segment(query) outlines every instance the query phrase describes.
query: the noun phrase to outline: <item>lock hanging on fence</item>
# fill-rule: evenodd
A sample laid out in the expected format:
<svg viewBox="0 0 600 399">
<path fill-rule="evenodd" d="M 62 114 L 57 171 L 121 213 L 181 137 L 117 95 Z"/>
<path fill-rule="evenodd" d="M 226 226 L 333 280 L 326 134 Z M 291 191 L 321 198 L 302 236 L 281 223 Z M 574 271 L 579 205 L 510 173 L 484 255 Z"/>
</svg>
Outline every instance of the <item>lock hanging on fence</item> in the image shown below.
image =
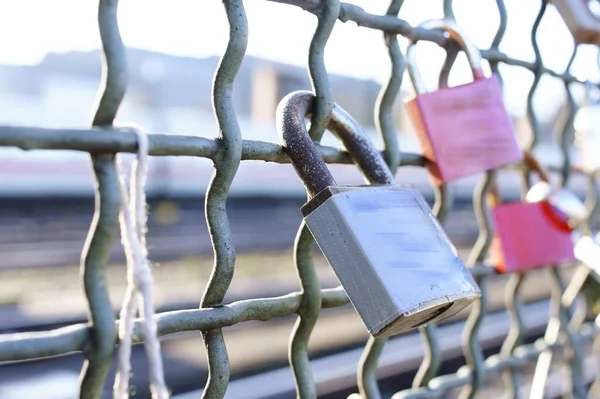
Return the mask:
<svg viewBox="0 0 600 399">
<path fill-rule="evenodd" d="M 563 188 L 552 187 L 548 181 L 540 181 L 532 186 L 526 195 L 525 200 L 531 203 L 537 203 L 545 201 L 552 207 L 546 207 L 546 211 L 552 212 L 549 215 L 559 228 L 566 231 L 571 231 L 571 239 L 573 247 L 573 257 L 587 267 L 596 281 L 600 282 L 600 234 L 593 238 L 588 223 L 590 217 L 590 213 L 583 201 L 571 192 Z"/>
<path fill-rule="evenodd" d="M 549 179 L 546 173 L 530 153 L 525 153 L 523 160 L 528 169 L 537 173 L 541 181 L 530 189 L 526 196 L 524 202 L 502 203 L 496 186 L 490 192 L 493 219 L 495 223 L 495 233 L 490 248 L 490 259 L 494 267 L 500 272 L 512 272 L 532 269 L 562 263 L 575 261 L 573 245 L 573 229 L 582 219 L 582 203 L 577 204 L 578 199 L 566 190 L 557 190 L 549 187 Z"/>
<path fill-rule="evenodd" d="M 575 194 L 568 190 L 563 188 L 553 187 L 546 176 L 542 180 L 534 184 L 528 191 L 525 197 L 525 201 L 529 203 L 543 203 L 548 205 L 545 208 L 550 218 L 563 230 L 572 230 L 578 227 L 589 219 L 589 213 L 585 205 Z M 541 169 L 541 168 L 529 153 L 525 156 L 530 159 Z"/>
<path fill-rule="evenodd" d="M 574 38 L 577 44 L 600 44 L 600 20 L 590 8 L 590 1 L 586 0 L 549 0 L 550 4 L 554 5 L 569 30 Z"/>
<path fill-rule="evenodd" d="M 277 107 L 277 128 L 288 156 L 309 194 L 309 200 L 301 209 L 305 222 L 322 252 L 334 271 L 370 334 L 376 337 L 391 336 L 423 325 L 441 320 L 456 314 L 481 296 L 480 290 L 420 192 L 414 188 L 391 185 L 338 186 L 306 129 L 305 118 L 312 111 L 299 98 L 297 92 L 287 95 Z M 380 154 L 367 139 L 360 146 L 346 139 L 344 143 L 354 161 L 361 166 L 386 165 Z M 343 129 L 359 129 L 359 125 L 336 104 L 329 125 L 332 131 Z"/>
<path fill-rule="evenodd" d="M 519 161 L 523 156 L 514 133 L 514 125 L 504 105 L 501 85 L 496 75 L 486 77 L 481 66 L 481 56 L 479 50 L 470 42 L 453 21 L 446 19 L 425 21 L 419 27 L 426 29 L 441 29 L 459 44 L 467 56 L 472 70 L 474 82 L 452 87 L 441 87 L 436 91 L 428 93 L 418 69 L 415 52 L 417 40 L 409 43 L 407 50 L 407 68 L 417 95 L 405 104 L 408 115 L 411 121 L 424 156 L 429 161 L 427 166 L 432 184 L 437 185 Z"/>
<path fill-rule="evenodd" d="M 594 172 L 600 169 L 600 100 L 598 91 L 598 87 L 589 82 L 586 86 L 586 104 L 577 111 L 574 124 L 576 140 L 580 155 L 580 164 L 582 169 L 587 172 Z"/>
</svg>

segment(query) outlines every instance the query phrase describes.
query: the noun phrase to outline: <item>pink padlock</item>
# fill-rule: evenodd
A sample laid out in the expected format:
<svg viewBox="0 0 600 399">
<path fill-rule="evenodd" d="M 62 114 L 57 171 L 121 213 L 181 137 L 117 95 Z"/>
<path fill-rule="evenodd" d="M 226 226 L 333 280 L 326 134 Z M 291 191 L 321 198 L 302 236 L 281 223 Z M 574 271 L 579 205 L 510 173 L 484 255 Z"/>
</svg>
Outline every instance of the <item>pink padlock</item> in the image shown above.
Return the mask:
<svg viewBox="0 0 600 399">
<path fill-rule="evenodd" d="M 539 188 L 529 192 L 529 200 L 534 202 L 517 202 L 501 204 L 499 195 L 495 186 L 491 192 L 492 212 L 495 228 L 495 233 L 490 248 L 490 260 L 495 269 L 501 273 L 527 270 L 569 262 L 575 261 L 572 220 L 579 210 L 563 206 L 565 202 L 566 192 L 561 195 L 554 195 L 549 191 L 543 196 L 538 195 Z M 548 177 L 534 157 L 529 153 L 525 153 L 523 158 L 524 162 L 530 169 L 538 174 L 543 183 L 548 183 Z"/>
<path fill-rule="evenodd" d="M 523 154 L 519 147 L 515 136 L 513 123 L 504 105 L 501 85 L 496 75 L 486 77 L 481 66 L 481 55 L 477 47 L 470 43 L 454 22 L 447 19 L 425 21 L 419 27 L 426 29 L 441 29 L 457 42 L 466 54 L 472 70 L 474 81 L 470 83 L 452 87 L 441 87 L 437 91 L 428 93 L 416 65 L 415 48 L 416 40 L 410 43 L 407 50 L 407 68 L 416 92 L 416 97 L 408 101 L 405 105 L 422 150 L 423 156 L 429 161 L 427 165 L 432 184 L 437 185 L 460 178 L 472 175 L 518 161 L 522 158 Z"/>
</svg>

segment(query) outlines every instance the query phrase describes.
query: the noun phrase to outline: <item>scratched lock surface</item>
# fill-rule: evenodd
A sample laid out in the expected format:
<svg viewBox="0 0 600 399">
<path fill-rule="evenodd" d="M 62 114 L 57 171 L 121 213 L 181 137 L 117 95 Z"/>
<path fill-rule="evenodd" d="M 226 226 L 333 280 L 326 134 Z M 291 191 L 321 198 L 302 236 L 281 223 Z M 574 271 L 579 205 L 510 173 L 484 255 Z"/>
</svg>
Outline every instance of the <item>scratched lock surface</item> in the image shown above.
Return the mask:
<svg viewBox="0 0 600 399">
<path fill-rule="evenodd" d="M 80 397 L 99 398 L 113 358 L 117 332 L 106 289 L 105 264 L 108 252 L 116 236 L 117 223 L 114 158 L 111 152 L 99 155 L 99 151 L 135 152 L 135 138 L 118 130 L 113 123 L 127 86 L 124 44 L 120 37 L 116 0 L 99 0 L 97 20 L 105 56 L 100 100 L 94 111 L 93 128 L 85 132 L 60 129 L 0 126 L 0 145 L 28 149 L 63 149 L 92 153 L 93 172 L 97 183 L 97 221 L 90 226 L 89 246 L 83 249 L 83 279 L 89 304 L 89 324 L 29 335 L 4 333 L 0 340 L 0 361 L 31 360 L 81 351 L 86 358 L 81 380 Z M 473 197 L 476 216 L 481 227 L 479 238 L 465 263 L 481 289 L 481 300 L 474 303 L 463 326 L 465 367 L 453 374 L 441 375 L 443 328 L 432 324 L 419 329 L 429 356 L 424 358 L 413 385 L 396 394 L 395 398 L 435 398 L 459 387 L 461 398 L 478 398 L 491 374 L 502 374 L 505 392 L 511 397 L 518 397 L 522 364 L 536 365 L 532 398 L 543 398 L 544 387 L 550 390 L 556 380 L 549 372 L 554 348 L 566 350 L 559 366 L 566 370 L 563 387 L 574 397 L 599 397 L 597 375 L 588 365 L 586 355 L 591 341 L 598 341 L 596 321 L 578 317 L 569 309 L 581 292 L 582 278 L 566 281 L 552 264 L 546 268 L 548 284 L 553 287 L 546 335 L 535 344 L 523 344 L 523 333 L 528 327 L 522 316 L 527 307 L 519 301 L 519 288 L 530 271 L 512 274 L 505 288 L 506 306 L 511 317 L 510 333 L 500 352 L 486 358 L 478 342 L 478 334 L 485 329 L 489 296 L 486 286 L 496 272 L 485 263 L 493 230 L 485 197 L 497 173 L 489 170 L 483 177 Z M 179 135 L 149 135 L 151 155 L 161 156 L 182 154 L 210 158 L 221 173 L 214 175 L 207 193 L 207 222 L 211 229 L 216 261 L 211 282 L 199 300 L 200 309 L 172 313 L 168 318 L 159 315 L 159 336 L 181 331 L 204 331 L 211 373 L 201 396 L 213 398 L 225 397 L 230 380 L 227 347 L 220 328 L 238 321 L 219 307 L 228 288 L 235 265 L 232 256 L 233 242 L 227 227 L 226 195 L 241 158 L 285 163 L 290 162 L 281 146 L 245 140 L 236 122 L 236 113 L 231 96 L 247 46 L 248 29 L 243 0 L 228 0 L 223 3 L 229 26 L 228 52 L 224 51 L 214 79 L 212 95 L 221 137 L 202 141 Z M 383 155 L 393 173 L 404 167 L 426 167 L 425 158 L 399 149 L 397 133 L 390 121 L 392 107 L 398 95 L 406 52 L 400 48 L 398 36 L 446 45 L 448 38 L 439 31 L 418 28 L 401 19 L 403 1 L 391 1 L 387 9 L 372 14 L 348 3 L 332 1 L 284 1 L 279 2 L 301 7 L 313 14 L 318 22 L 318 33 L 313 37 L 308 71 L 314 83 L 315 104 L 310 131 L 311 137 L 317 141 L 323 134 L 333 101 L 323 58 L 330 32 L 338 21 L 354 21 L 363 29 L 382 30 L 394 67 L 373 110 L 379 121 L 377 128 L 384 142 Z M 302 224 L 295 251 L 303 293 L 275 299 L 255 298 L 237 305 L 241 316 L 260 308 L 262 318 L 293 314 L 298 314 L 299 326 L 292 333 L 290 345 L 290 367 L 295 379 L 297 395 L 302 398 L 316 397 L 318 393 L 307 348 L 312 329 L 322 307 L 341 306 L 349 302 L 342 288 L 320 291 L 313 273 L 303 273 L 305 267 L 311 269 L 311 236 Z M 529 110 L 541 76 L 552 76 L 562 80 L 569 103 L 567 123 L 557 126 L 561 140 L 569 133 L 578 105 L 571 87 L 585 84 L 571 73 L 571 61 L 564 70 L 554 70 L 544 66 L 536 34 L 551 5 L 542 1 L 530 32 L 535 55 L 533 61 L 512 58 L 498 49 L 510 18 L 503 0 L 496 1 L 500 20 L 495 38 L 490 47 L 481 51 L 494 74 L 500 74 L 498 65 L 505 64 L 531 71 L 536 78 L 528 94 Z M 378 361 L 385 351 L 387 340 L 371 337 L 365 346 L 364 355 L 357 367 L 357 388 L 363 398 L 381 398 L 376 372 Z M 578 161 L 568 156 L 569 145 L 558 147 L 563 157 L 560 165 L 547 165 L 550 172 L 559 175 L 566 184 L 573 175 L 581 173 L 592 183 L 596 182 L 596 172 L 576 169 Z M 442 226 L 450 209 L 451 198 L 445 184 L 435 186 L 436 200 L 433 210 Z M 533 136 L 524 149 L 535 150 L 539 141 L 540 127 L 535 110 L 527 113 Z M 576 11 L 558 8 L 579 43 L 585 43 L 574 27 L 590 21 L 571 23 Z M 329 163 L 352 163 L 345 151 L 329 150 L 326 157 Z M 455 19 L 451 1 L 444 1 L 443 13 L 446 18 Z M 590 269 L 588 264 L 576 264 L 576 277 L 586 276 Z M 595 208 L 596 202 L 591 190 L 586 197 L 588 208 Z M 568 6 L 577 7 L 577 2 L 563 1 Z M 440 80 L 447 80 L 448 65 Z"/>
<path fill-rule="evenodd" d="M 480 291 L 460 258 L 456 249 L 432 215 L 429 207 L 416 190 L 402 187 L 380 187 L 373 189 L 365 187 L 359 190 L 354 189 L 331 196 L 305 218 L 307 223 L 319 246 L 334 269 L 351 300 L 372 335 L 379 337 L 391 336 L 434 321 L 439 321 L 454 315 L 480 297 Z"/>
</svg>

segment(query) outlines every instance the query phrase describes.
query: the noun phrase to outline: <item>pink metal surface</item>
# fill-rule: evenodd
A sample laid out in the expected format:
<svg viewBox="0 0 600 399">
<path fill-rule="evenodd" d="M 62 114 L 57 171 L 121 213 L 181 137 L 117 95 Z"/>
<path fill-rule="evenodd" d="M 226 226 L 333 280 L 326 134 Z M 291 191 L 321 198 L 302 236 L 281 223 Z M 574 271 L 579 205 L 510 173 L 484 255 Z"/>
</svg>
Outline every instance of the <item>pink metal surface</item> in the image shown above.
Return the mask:
<svg viewBox="0 0 600 399">
<path fill-rule="evenodd" d="M 429 161 L 428 168 L 432 184 L 439 185 L 445 182 L 472 175 L 520 160 L 523 155 L 516 140 L 513 123 L 504 106 L 501 87 L 498 78 L 494 75 L 488 78 L 482 78 L 467 84 L 451 87 L 445 87 L 431 93 L 420 94 L 405 104 L 420 144 L 423 154 Z"/>
<path fill-rule="evenodd" d="M 496 269 L 501 272 L 510 272 L 538 268 L 562 263 L 575 261 L 574 252 L 570 229 L 564 228 L 550 209 L 550 205 L 545 201 L 534 203 L 524 203 L 518 202 L 499 205 L 493 208 L 492 212 L 496 227 L 496 233 L 490 248 L 491 261 Z"/>
</svg>

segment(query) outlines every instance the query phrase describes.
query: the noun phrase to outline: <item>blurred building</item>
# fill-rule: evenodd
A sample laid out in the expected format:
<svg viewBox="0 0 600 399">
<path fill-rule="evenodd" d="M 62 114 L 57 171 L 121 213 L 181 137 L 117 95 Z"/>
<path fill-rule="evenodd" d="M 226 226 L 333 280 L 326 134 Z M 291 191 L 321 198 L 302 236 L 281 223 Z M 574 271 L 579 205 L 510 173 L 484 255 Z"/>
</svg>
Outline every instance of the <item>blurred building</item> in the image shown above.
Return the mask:
<svg viewBox="0 0 600 399">
<path fill-rule="evenodd" d="M 212 109 L 212 83 L 219 57 L 197 58 L 174 56 L 137 49 L 128 49 L 129 83 L 124 101 L 117 116 L 117 123 L 135 123 L 151 133 L 194 135 L 214 138 L 218 133 L 218 127 Z M 50 54 L 39 64 L 30 66 L 0 65 L 0 124 L 63 128 L 80 128 L 90 125 L 101 82 L 101 53 L 97 51 Z M 93 195 L 93 184 L 88 168 L 89 157 L 85 153 L 73 151 L 21 151 L 15 148 L 0 147 L 2 162 L 0 169 L 0 197 L 89 196 Z M 311 90 L 307 69 L 246 55 L 235 82 L 233 98 L 243 139 L 279 142 L 274 119 L 277 105 L 284 96 L 293 90 Z M 150 164 L 149 192 L 175 196 L 202 195 L 214 169 L 208 160 L 191 157 L 153 157 Z M 329 79 L 334 99 L 361 124 L 376 146 L 382 148 L 381 139 L 374 126 L 374 105 L 380 90 L 379 82 L 330 74 Z M 275 167 L 269 163 L 251 162 L 240 166 L 231 191 L 245 195 L 249 193 L 304 195 L 303 188 L 290 165 Z M 401 92 L 394 104 L 393 118 L 402 151 L 421 152 L 404 109 L 404 101 L 410 94 Z M 333 165 L 337 180 L 346 184 L 362 181 L 356 169 Z M 515 122 L 519 135 L 527 137 L 531 127 L 524 118 Z M 554 123 L 547 123 L 542 129 L 542 142 L 551 139 Z M 321 144 L 339 147 L 340 143 L 331 135 L 325 135 Z M 426 184 L 426 176 L 411 177 Z"/>
<path fill-rule="evenodd" d="M 118 116 L 119 120 L 135 122 L 152 132 L 186 134 L 212 136 L 216 135 L 211 99 L 211 85 L 218 62 L 217 56 L 202 59 L 176 56 L 136 49 L 127 49 L 130 77 L 125 99 Z M 101 78 L 101 53 L 97 51 L 48 54 L 41 63 L 31 66 L 0 65 L 0 124 L 10 124 L 55 127 L 82 127 L 90 124 Z M 233 98 L 241 125 L 249 124 L 253 127 L 242 131 L 246 138 L 272 140 L 274 116 L 278 102 L 291 91 L 311 88 L 306 68 L 279 63 L 246 55 L 236 81 Z M 374 134 L 374 105 L 380 89 L 378 82 L 331 74 L 329 78 L 334 99 L 371 133 Z M 399 132 L 408 132 L 412 130 L 403 110 L 403 100 L 408 93 L 402 93 L 394 105 L 393 117 Z M 527 130 L 525 121 L 516 121 L 517 125 Z M 544 126 L 544 136 L 549 136 L 549 126 Z"/>
<path fill-rule="evenodd" d="M 99 51 L 86 52 L 71 52 L 63 54 L 49 54 L 39 65 L 29 66 L 0 65 L 0 123 L 54 127 L 80 127 L 90 124 L 92 111 L 97 98 L 101 75 L 101 55 Z M 128 49 L 130 76 L 125 99 L 119 114 L 119 119 L 134 121 L 153 132 L 212 135 L 216 132 L 203 132 L 203 119 L 214 119 L 211 100 L 211 89 L 213 77 L 218 64 L 218 57 L 200 59 L 175 56 L 136 49 Z M 233 97 L 240 120 L 250 121 L 258 126 L 273 123 L 277 104 L 290 90 L 311 90 L 307 70 L 303 68 L 247 56 L 244 60 L 236 81 Z M 373 107 L 379 91 L 379 84 L 373 81 L 356 79 L 337 75 L 329 75 L 334 99 L 364 126 L 373 127 Z M 397 121 L 401 121 L 402 103 L 397 101 L 398 114 Z"/>
<path fill-rule="evenodd" d="M 195 135 L 213 138 L 219 133 L 212 107 L 212 81 L 220 58 L 210 57 L 202 59 L 169 55 L 136 49 L 128 49 L 129 81 L 124 101 L 117 115 L 117 123 L 135 123 L 151 133 Z M 90 126 L 101 83 L 101 53 L 97 51 L 50 54 L 38 64 L 29 66 L 0 65 L 0 124 L 60 128 L 78 128 Z M 92 195 L 92 179 L 87 167 L 89 160 L 87 154 L 74 151 L 21 151 L 15 148 L 1 147 L 3 168 L 0 172 L 0 197 Z M 280 100 L 292 90 L 311 90 L 307 69 L 246 56 L 236 79 L 233 98 L 243 139 L 279 142 L 275 127 L 275 110 Z M 148 191 L 185 195 L 197 195 L 203 193 L 213 168 L 209 161 L 182 157 L 156 157 L 151 160 Z M 376 82 L 331 74 L 329 78 L 334 99 L 359 122 L 378 147 L 381 143 L 373 124 L 373 106 L 380 90 Z M 295 174 L 290 166 L 278 167 L 261 163 L 240 166 L 232 190 L 240 193 L 276 191 L 303 192 L 299 181 L 289 178 Z M 341 146 L 333 136 L 327 134 L 321 142 L 326 145 Z M 402 144 L 404 149 L 418 150 L 413 137 L 406 135 L 408 145 Z M 396 121 L 401 121 L 402 101 L 398 99 Z M 275 185 L 265 183 L 259 178 L 280 182 Z"/>
</svg>

